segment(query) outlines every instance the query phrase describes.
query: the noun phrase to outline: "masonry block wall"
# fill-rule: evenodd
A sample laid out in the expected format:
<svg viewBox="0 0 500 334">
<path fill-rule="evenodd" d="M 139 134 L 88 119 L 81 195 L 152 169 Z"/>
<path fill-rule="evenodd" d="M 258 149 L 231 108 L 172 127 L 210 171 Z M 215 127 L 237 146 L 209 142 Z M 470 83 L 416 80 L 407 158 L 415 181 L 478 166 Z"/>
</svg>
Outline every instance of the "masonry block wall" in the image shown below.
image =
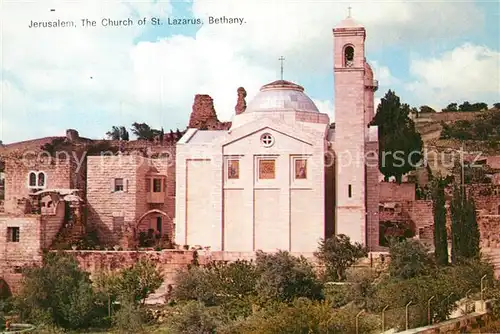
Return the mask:
<svg viewBox="0 0 500 334">
<path fill-rule="evenodd" d="M 40 215 L 27 215 L 20 217 L 14 217 L 10 215 L 1 214 L 0 217 L 0 274 L 14 293 L 18 290 L 19 284 L 22 277 L 21 273 L 21 268 L 27 265 L 37 264 L 41 262 L 41 254 L 42 232 L 40 221 Z M 13 230 L 16 230 L 17 238 L 13 239 Z"/>
<path fill-rule="evenodd" d="M 378 141 L 367 143 L 367 152 L 373 152 L 366 155 L 367 160 L 366 163 L 366 203 L 367 217 L 366 215 L 367 223 L 367 246 L 370 251 L 375 251 L 379 249 L 379 195 L 380 193 L 378 175 Z"/>
<path fill-rule="evenodd" d="M 129 156 L 92 156 L 87 158 L 87 185 L 88 225 L 97 230 L 100 241 L 106 245 L 112 246 L 118 244 L 123 232 L 128 228 L 133 227 L 138 215 L 136 203 L 137 182 L 136 184 L 138 164 L 144 160 L 133 155 Z M 116 179 L 121 179 L 124 190 L 116 191 L 115 182 Z"/>
<path fill-rule="evenodd" d="M 335 145 L 337 160 L 337 186 L 336 197 L 337 201 L 336 222 L 337 233 L 350 236 L 352 241 L 366 244 L 366 194 L 364 154 L 367 128 L 365 124 L 365 80 L 365 29 L 361 27 L 339 27 L 334 30 L 334 58 L 335 100 Z M 348 48 L 352 49 L 352 60 L 348 63 L 347 56 Z"/>
<path fill-rule="evenodd" d="M 148 259 L 157 265 L 157 267 L 163 275 L 166 284 L 174 284 L 175 278 L 179 270 L 186 269 L 193 259 L 193 251 L 169 250 L 165 250 L 160 252 L 150 251 L 139 252 L 131 251 L 67 251 L 68 253 L 73 254 L 79 263 L 81 268 L 90 273 L 92 277 L 102 272 L 116 271 L 130 267 L 140 259 Z M 211 261 L 226 261 L 233 262 L 237 260 L 255 260 L 256 256 L 255 252 L 246 252 L 198 251 L 198 260 L 201 265 L 205 264 Z M 317 264 L 312 253 L 290 253 L 295 256 L 303 256 L 316 266 Z"/>
<path fill-rule="evenodd" d="M 66 189 L 71 188 L 71 163 L 63 160 L 47 159 L 43 162 L 38 159 L 6 159 L 5 162 L 5 213 L 16 212 L 17 202 L 18 199 L 29 198 L 30 190 L 28 186 L 28 181 L 29 173 L 32 171 L 45 173 L 45 184 L 44 188 L 48 189 L 61 188 Z"/>
</svg>

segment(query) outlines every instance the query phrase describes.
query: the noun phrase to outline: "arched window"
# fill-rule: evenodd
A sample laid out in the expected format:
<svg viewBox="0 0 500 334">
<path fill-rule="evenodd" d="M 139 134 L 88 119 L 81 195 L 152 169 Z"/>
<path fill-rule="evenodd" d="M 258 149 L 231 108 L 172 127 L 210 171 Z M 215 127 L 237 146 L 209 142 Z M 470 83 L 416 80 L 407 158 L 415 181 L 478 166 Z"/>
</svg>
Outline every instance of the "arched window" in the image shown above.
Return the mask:
<svg viewBox="0 0 500 334">
<path fill-rule="evenodd" d="M 45 188 L 46 186 L 46 175 L 43 171 L 38 172 L 34 171 L 30 171 L 28 175 L 28 187 L 32 189 L 36 189 Z"/>
<path fill-rule="evenodd" d="M 354 63 L 354 49 L 353 47 L 349 45 L 344 48 L 344 61 L 345 67 L 353 67 Z"/>
<path fill-rule="evenodd" d="M 38 186 L 41 187 L 45 187 L 45 173 L 41 172 L 39 172 L 38 175 Z"/>
<path fill-rule="evenodd" d="M 30 172 L 29 175 L 29 186 L 32 187 L 36 187 L 37 183 L 37 176 L 35 172 Z"/>
</svg>

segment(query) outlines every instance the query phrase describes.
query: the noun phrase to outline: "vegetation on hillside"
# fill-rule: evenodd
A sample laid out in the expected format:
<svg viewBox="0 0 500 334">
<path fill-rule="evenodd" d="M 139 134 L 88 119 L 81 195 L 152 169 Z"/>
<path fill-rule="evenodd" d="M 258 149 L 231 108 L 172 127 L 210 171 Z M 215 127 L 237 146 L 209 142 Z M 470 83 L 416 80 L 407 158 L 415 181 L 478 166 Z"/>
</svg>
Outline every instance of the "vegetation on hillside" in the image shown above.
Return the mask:
<svg viewBox="0 0 500 334">
<path fill-rule="evenodd" d="M 488 109 L 488 105 L 484 102 L 476 103 L 471 104 L 469 101 L 464 101 L 462 104 L 458 105 L 458 103 L 451 103 L 446 107 L 441 110 L 444 112 L 454 112 L 458 111 L 461 112 L 480 111 L 484 111 Z M 498 106 L 494 103 L 494 107 Z"/>
<path fill-rule="evenodd" d="M 441 124 L 443 128 L 441 135 L 441 139 L 475 140 L 482 141 L 486 141 L 491 146 L 498 146 L 500 139 L 500 110 L 492 109 L 492 110 L 480 113 L 472 120 L 460 120 L 450 124 L 443 123 Z"/>
<path fill-rule="evenodd" d="M 46 253 L 42 267 L 27 268 L 21 294 L 14 298 L 13 311 L 21 317 L 20 321 L 35 323 L 43 334 L 43 328 L 80 329 L 86 332 L 104 330 L 108 332 L 135 333 L 158 332 L 171 334 L 190 333 L 240 333 L 244 334 L 265 333 L 356 333 L 356 326 L 359 333 L 379 333 L 382 326 L 381 314 L 384 309 L 384 329 L 395 328 L 404 329 L 406 325 L 405 310 L 409 304 L 408 327 L 415 327 L 428 324 L 428 300 L 433 297 L 429 319 L 433 322 L 446 320 L 457 303 L 466 293 L 473 294 L 479 292 L 481 277 L 487 275 L 488 297 L 500 296 L 499 286 L 494 279 L 491 265 L 476 257 L 459 263 L 442 265 L 416 240 L 393 241 L 390 247 L 390 266 L 352 267 L 353 263 L 365 251 L 358 245 L 352 244 L 344 235 L 321 241 L 317 254 L 325 268 L 325 276 L 318 276 L 306 259 L 283 252 L 269 254 L 260 252 L 255 261 L 213 262 L 201 266 L 195 252 L 191 266 L 178 272 L 173 289 L 168 295 L 168 303 L 156 311 L 162 314 L 160 318 L 149 311 L 143 299 L 160 286 L 163 279 L 151 261 L 140 260 L 132 267 L 113 273 L 103 273 L 90 280 L 88 274 L 79 269 L 77 263 L 70 255 L 62 253 Z M 340 283 L 326 282 L 320 278 L 333 278 L 344 280 Z M 500 315 L 500 304 L 494 304 L 495 314 Z"/>
<path fill-rule="evenodd" d="M 379 149 L 379 168 L 384 177 L 387 182 L 390 177 L 394 176 L 397 182 L 401 183 L 403 175 L 414 169 L 421 160 L 421 155 L 423 144 L 420 134 L 416 131 L 414 122 L 409 118 L 410 108 L 408 104 L 401 103 L 400 99 L 393 91 L 389 90 L 381 100 L 374 118 L 371 124 L 378 126 Z"/>
</svg>

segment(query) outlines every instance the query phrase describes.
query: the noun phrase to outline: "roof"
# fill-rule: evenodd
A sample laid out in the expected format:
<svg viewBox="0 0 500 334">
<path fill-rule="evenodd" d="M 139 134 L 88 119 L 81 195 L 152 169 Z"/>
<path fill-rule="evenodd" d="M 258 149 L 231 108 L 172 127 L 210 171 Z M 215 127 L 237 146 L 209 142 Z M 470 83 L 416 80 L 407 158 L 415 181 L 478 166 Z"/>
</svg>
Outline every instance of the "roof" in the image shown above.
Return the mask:
<svg viewBox="0 0 500 334">
<path fill-rule="evenodd" d="M 187 142 L 191 144 L 200 144 L 209 143 L 220 137 L 225 135 L 228 132 L 225 130 L 199 130 L 195 132 L 193 136 L 188 139 Z"/>
<path fill-rule="evenodd" d="M 343 20 L 337 25 L 335 29 L 352 28 L 364 28 L 363 25 L 362 25 L 357 22 L 351 17 L 349 16 Z"/>
<path fill-rule="evenodd" d="M 248 104 L 244 113 L 274 111 L 272 112 L 289 111 L 301 111 L 318 113 L 319 111 L 317 107 L 314 103 L 304 92 L 304 88 L 301 86 L 292 82 L 284 80 L 278 80 L 262 86 L 259 92 Z"/>
</svg>

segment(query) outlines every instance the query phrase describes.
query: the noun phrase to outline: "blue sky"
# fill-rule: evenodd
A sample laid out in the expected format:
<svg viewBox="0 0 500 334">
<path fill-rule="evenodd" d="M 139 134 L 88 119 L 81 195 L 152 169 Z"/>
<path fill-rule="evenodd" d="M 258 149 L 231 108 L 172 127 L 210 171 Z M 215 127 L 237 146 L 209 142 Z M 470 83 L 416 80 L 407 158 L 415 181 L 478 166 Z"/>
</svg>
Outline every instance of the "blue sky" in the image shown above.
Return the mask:
<svg viewBox="0 0 500 334">
<path fill-rule="evenodd" d="M 33 3 L 2 2 L 1 105 L 0 139 L 5 143 L 52 135 L 63 135 L 66 128 L 76 128 L 83 137 L 103 138 L 112 125 L 129 125 L 134 122 L 145 122 L 156 128 L 182 129 L 186 126 L 195 94 L 208 94 L 212 96 L 220 120 L 230 120 L 236 103 L 236 89 L 241 85 L 247 90 L 249 99 L 256 94 L 260 86 L 279 78 L 280 66 L 278 57 L 285 56 L 285 78 L 301 84 L 320 109 L 334 118 L 333 73 L 333 43 L 332 30 L 347 14 L 348 3 L 331 1 L 300 1 L 228 0 L 162 1 L 118 3 L 104 3 L 95 0 L 80 3 L 48 0 Z M 427 105 L 439 109 L 454 101 L 486 102 L 490 104 L 500 101 L 500 23 L 498 2 L 444 2 L 387 1 L 383 2 L 352 2 L 352 16 L 367 28 L 366 58 L 372 65 L 380 85 L 377 98 L 382 97 L 389 88 L 395 90 L 402 100 L 414 106 Z M 102 27 L 100 23 L 103 18 L 117 20 L 159 17 L 164 23 L 169 18 L 200 18 L 206 22 L 209 16 L 243 17 L 246 23 L 242 25 L 208 25 L 162 26 Z M 96 28 L 28 28 L 30 21 L 73 20 L 78 24 L 83 17 L 97 21 Z"/>
</svg>

